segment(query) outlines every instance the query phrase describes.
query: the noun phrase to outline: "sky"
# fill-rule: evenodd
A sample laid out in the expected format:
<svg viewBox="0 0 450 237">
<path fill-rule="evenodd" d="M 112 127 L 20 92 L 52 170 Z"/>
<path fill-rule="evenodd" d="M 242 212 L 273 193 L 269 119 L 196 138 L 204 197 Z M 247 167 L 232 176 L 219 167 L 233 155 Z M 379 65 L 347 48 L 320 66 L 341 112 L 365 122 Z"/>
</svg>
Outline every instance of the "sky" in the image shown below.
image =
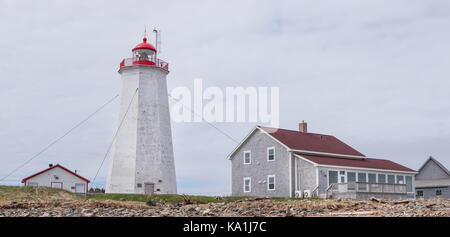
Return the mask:
<svg viewBox="0 0 450 237">
<path fill-rule="evenodd" d="M 201 78 L 205 86 L 280 87 L 280 128 L 296 129 L 302 120 L 308 121 L 308 131 L 334 135 L 369 157 L 388 159 L 417 170 L 430 155 L 450 169 L 450 30 L 450 1 L 441 0 L 357 1 L 103 1 L 26 1 L 0 0 L 0 176 L 4 176 L 38 152 L 119 92 L 121 76 L 117 72 L 120 60 L 131 56 L 131 49 L 140 42 L 145 28 L 149 31 L 149 41 L 155 41 L 151 30 L 155 27 L 161 30 L 161 58 L 169 63 L 168 90 L 181 86 L 192 88 L 194 79 Z M 237 144 L 205 123 L 173 123 L 172 129 L 178 189 L 178 193 L 216 195 L 230 195 L 230 162 L 226 157 Z M 58 163 L 90 179 L 94 177 L 113 136 L 117 109 L 117 100 L 51 148 L 9 177 L 3 184 L 19 185 L 22 178 L 48 167 L 49 163 Z M 240 142 L 257 123 L 214 123 L 217 127 Z M 107 173 L 107 160 L 93 186 L 104 186 Z"/>
</svg>

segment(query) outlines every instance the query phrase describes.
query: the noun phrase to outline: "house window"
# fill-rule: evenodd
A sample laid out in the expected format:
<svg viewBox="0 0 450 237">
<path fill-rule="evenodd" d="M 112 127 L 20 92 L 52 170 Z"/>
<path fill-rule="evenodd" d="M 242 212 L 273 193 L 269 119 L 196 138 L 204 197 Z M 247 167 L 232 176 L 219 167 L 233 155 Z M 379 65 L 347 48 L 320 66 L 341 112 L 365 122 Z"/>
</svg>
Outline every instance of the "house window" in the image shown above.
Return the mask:
<svg viewBox="0 0 450 237">
<path fill-rule="evenodd" d="M 413 192 L 412 176 L 405 176 L 406 186 L 406 191 L 410 193 Z"/>
<path fill-rule="evenodd" d="M 267 189 L 270 190 L 275 190 L 275 175 L 269 175 L 267 178 L 267 182 L 268 184 Z"/>
<path fill-rule="evenodd" d="M 365 182 L 363 183 L 367 182 L 366 175 L 366 173 L 358 173 L 358 182 Z"/>
<path fill-rule="evenodd" d="M 245 177 L 244 180 L 244 192 L 251 192 L 251 178 L 249 177 Z"/>
<path fill-rule="evenodd" d="M 251 152 L 249 151 L 245 151 L 244 154 L 244 164 L 251 164 Z"/>
<path fill-rule="evenodd" d="M 371 183 L 376 183 L 376 174 L 372 173 L 369 173 L 368 176 L 368 182 Z"/>
<path fill-rule="evenodd" d="M 367 183 L 366 185 L 367 179 L 367 174 L 365 173 L 358 173 L 358 182 L 357 186 L 359 191 L 366 191 L 367 189 Z"/>
<path fill-rule="evenodd" d="M 354 172 L 347 172 L 347 182 L 356 182 L 356 173 Z"/>
<path fill-rule="evenodd" d="M 418 190 L 417 193 L 417 197 L 423 197 L 423 191 L 422 190 Z"/>
<path fill-rule="evenodd" d="M 339 171 L 339 182 L 341 183 L 345 183 L 345 176 L 346 172 L 344 171 Z"/>
<path fill-rule="evenodd" d="M 384 174 L 378 174 L 378 183 L 386 183 L 386 175 Z"/>
<path fill-rule="evenodd" d="M 436 196 L 441 196 L 442 194 L 442 189 L 438 188 L 437 190 L 436 188 Z"/>
<path fill-rule="evenodd" d="M 388 175 L 388 184 L 395 184 L 395 176 L 393 175 Z"/>
<path fill-rule="evenodd" d="M 328 182 L 329 184 L 327 185 L 335 184 L 333 183 L 338 183 L 338 172 L 336 171 L 329 170 L 328 173 Z"/>
<path fill-rule="evenodd" d="M 355 186 L 356 186 L 354 182 L 356 182 L 356 172 L 347 172 L 347 183 L 348 181 L 347 189 L 349 190 L 353 190 L 351 191 L 355 190 Z"/>
<path fill-rule="evenodd" d="M 274 161 L 275 159 L 275 149 L 274 147 L 271 147 L 267 148 L 267 160 L 270 161 Z"/>
<path fill-rule="evenodd" d="M 397 175 L 397 184 L 404 184 L 404 177 L 405 176 Z"/>
</svg>

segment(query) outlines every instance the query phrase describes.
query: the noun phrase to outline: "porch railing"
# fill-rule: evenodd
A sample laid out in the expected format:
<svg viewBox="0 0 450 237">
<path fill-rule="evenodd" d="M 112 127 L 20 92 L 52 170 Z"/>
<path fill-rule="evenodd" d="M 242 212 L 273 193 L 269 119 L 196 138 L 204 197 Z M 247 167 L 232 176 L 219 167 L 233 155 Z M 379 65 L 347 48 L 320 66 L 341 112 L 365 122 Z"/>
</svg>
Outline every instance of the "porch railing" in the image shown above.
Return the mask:
<svg viewBox="0 0 450 237">
<path fill-rule="evenodd" d="M 384 193 L 397 194 L 407 194 L 406 188 L 406 184 L 398 184 L 378 183 L 356 182 L 348 182 L 346 183 L 336 183 L 332 184 L 327 188 L 326 192 L 326 196 L 329 197 L 334 193 L 348 193 L 352 192 L 359 193 L 376 193 L 380 194 Z"/>
</svg>

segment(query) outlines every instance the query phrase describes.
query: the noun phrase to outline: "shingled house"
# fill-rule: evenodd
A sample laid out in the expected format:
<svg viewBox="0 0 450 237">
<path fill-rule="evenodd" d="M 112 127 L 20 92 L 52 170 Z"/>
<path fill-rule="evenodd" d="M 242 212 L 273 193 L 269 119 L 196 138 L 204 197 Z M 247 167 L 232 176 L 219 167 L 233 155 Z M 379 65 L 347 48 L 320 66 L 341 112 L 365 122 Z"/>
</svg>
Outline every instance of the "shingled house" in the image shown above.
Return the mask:
<svg viewBox="0 0 450 237">
<path fill-rule="evenodd" d="M 429 199 L 436 198 L 450 198 L 450 173 L 448 169 L 435 159 L 431 155 L 419 169 L 415 177 L 416 183 L 415 187 L 416 191 L 416 197 L 419 198 Z"/>
<path fill-rule="evenodd" d="M 389 160 L 370 158 L 333 136 L 307 132 L 307 123 L 301 122 L 298 131 L 256 126 L 236 148 L 232 151 L 228 157 L 232 164 L 232 188 L 232 196 L 302 197 L 310 196 L 327 197 L 339 197 L 363 199 L 373 196 L 390 199 L 414 198 L 414 175 L 418 172 Z"/>
</svg>

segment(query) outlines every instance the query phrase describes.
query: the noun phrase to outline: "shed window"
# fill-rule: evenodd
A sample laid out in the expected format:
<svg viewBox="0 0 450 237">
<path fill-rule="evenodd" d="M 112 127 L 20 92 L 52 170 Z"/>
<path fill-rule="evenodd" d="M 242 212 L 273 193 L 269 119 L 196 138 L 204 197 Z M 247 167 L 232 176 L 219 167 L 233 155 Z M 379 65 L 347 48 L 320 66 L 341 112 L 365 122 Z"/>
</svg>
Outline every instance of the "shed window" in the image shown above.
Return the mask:
<svg viewBox="0 0 450 237">
<path fill-rule="evenodd" d="M 246 177 L 245 179 L 244 177 L 244 192 L 251 192 L 251 179 L 250 177 Z"/>
<path fill-rule="evenodd" d="M 268 178 L 267 182 L 268 184 L 268 190 L 275 190 L 275 175 L 269 175 Z"/>
<path fill-rule="evenodd" d="M 395 176 L 393 175 L 388 175 L 388 184 L 395 184 Z"/>
<path fill-rule="evenodd" d="M 85 185 L 83 184 L 75 184 L 75 192 L 78 193 L 85 193 Z"/>
<path fill-rule="evenodd" d="M 272 147 L 271 147 L 267 149 L 267 159 L 268 161 L 272 161 L 275 160 L 275 149 Z"/>
<path fill-rule="evenodd" d="M 436 196 L 441 196 L 442 194 L 442 189 L 438 188 L 437 190 L 436 188 Z"/>
<path fill-rule="evenodd" d="M 331 171 L 331 169 L 328 173 L 328 177 L 329 185 L 336 183 L 338 183 L 338 172 L 336 171 Z"/>
<path fill-rule="evenodd" d="M 244 154 L 244 164 L 250 164 L 251 162 L 251 152 L 249 151 L 245 151 Z"/>
<path fill-rule="evenodd" d="M 413 192 L 412 177 L 413 176 L 405 176 L 406 184 L 406 191 L 409 192 Z"/>
<path fill-rule="evenodd" d="M 378 183 L 386 183 L 386 175 L 384 174 L 378 174 Z"/>
<path fill-rule="evenodd" d="M 33 183 L 28 183 L 27 186 L 38 186 L 38 183 L 32 182 Z"/>
<path fill-rule="evenodd" d="M 422 190 L 418 190 L 417 193 L 418 198 L 419 197 L 423 197 L 423 191 Z"/>
<path fill-rule="evenodd" d="M 369 173 L 368 176 L 368 182 L 371 183 L 376 183 L 376 174 L 372 173 Z"/>
</svg>

